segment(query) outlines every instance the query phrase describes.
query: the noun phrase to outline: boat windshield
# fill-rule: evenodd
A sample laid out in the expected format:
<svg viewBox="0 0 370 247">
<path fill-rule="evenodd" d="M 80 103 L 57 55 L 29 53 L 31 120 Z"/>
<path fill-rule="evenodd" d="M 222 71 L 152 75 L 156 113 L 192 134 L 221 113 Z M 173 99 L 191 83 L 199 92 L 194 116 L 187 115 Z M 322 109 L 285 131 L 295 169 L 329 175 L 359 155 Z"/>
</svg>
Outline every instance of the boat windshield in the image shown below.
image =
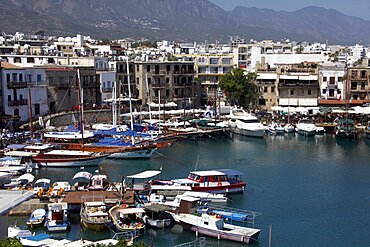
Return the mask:
<svg viewBox="0 0 370 247">
<path fill-rule="evenodd" d="M 188 179 L 196 181 L 200 179 L 200 176 L 192 173 L 190 173 L 188 177 Z"/>
<path fill-rule="evenodd" d="M 312 124 L 313 123 L 312 120 L 306 119 L 304 119 L 300 121 L 300 123 L 305 124 Z"/>
<path fill-rule="evenodd" d="M 259 119 L 250 119 L 246 120 L 244 119 L 240 119 L 240 121 L 242 121 L 244 123 L 261 123 L 257 120 Z"/>
</svg>

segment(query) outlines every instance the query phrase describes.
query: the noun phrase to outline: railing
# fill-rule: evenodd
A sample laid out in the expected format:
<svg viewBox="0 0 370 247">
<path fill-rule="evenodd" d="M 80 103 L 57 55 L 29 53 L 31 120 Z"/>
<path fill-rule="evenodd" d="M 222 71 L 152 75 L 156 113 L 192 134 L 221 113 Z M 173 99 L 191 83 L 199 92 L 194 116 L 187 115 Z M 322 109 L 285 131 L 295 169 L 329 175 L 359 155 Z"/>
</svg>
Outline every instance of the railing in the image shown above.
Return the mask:
<svg viewBox="0 0 370 247">
<path fill-rule="evenodd" d="M 9 81 L 11 82 L 7 82 L 7 87 L 10 88 L 23 88 L 27 87 L 27 82 L 23 82 Z"/>
<path fill-rule="evenodd" d="M 175 247 L 205 247 L 206 245 L 206 241 L 205 237 L 201 237 L 191 242 L 183 243 L 184 244 L 175 245 Z"/>
<path fill-rule="evenodd" d="M 26 105 L 28 104 L 28 100 L 26 99 L 20 99 L 22 100 L 18 100 L 8 101 L 8 106 L 12 107 L 13 106 L 17 106 Z"/>
</svg>

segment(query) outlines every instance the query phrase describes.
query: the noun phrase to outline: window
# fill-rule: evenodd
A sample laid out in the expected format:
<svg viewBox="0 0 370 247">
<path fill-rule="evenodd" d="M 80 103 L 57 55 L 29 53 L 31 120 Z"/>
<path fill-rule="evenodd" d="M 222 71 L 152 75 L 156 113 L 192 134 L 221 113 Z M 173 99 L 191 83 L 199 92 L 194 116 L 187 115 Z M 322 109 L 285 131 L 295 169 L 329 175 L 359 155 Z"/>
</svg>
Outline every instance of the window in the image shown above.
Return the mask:
<svg viewBox="0 0 370 247">
<path fill-rule="evenodd" d="M 210 58 L 210 64 L 218 64 L 218 58 Z"/>
<path fill-rule="evenodd" d="M 139 71 L 139 65 L 136 66 L 136 71 Z"/>
<path fill-rule="evenodd" d="M 27 63 L 35 63 L 35 59 L 32 57 L 28 57 L 27 59 Z"/>
<path fill-rule="evenodd" d="M 150 72 L 151 66 L 149 65 L 147 65 L 147 72 Z"/>
<path fill-rule="evenodd" d="M 326 82 L 327 81 L 327 77 L 323 77 L 323 81 Z"/>
<path fill-rule="evenodd" d="M 308 92 L 308 95 L 311 95 L 311 90 L 309 88 Z"/>
<path fill-rule="evenodd" d="M 361 72 L 361 77 L 362 79 L 366 78 L 366 72 L 367 71 L 363 70 Z"/>
<path fill-rule="evenodd" d="M 35 105 L 34 103 L 35 109 L 35 115 L 40 115 L 40 104 L 36 103 Z"/>
<path fill-rule="evenodd" d="M 271 87 L 271 93 L 274 93 L 275 91 L 275 87 Z"/>
<path fill-rule="evenodd" d="M 268 87 L 264 87 L 264 92 L 267 93 L 267 91 Z"/>
<path fill-rule="evenodd" d="M 322 94 L 326 94 L 326 89 L 322 89 Z"/>
<path fill-rule="evenodd" d="M 42 75 L 41 74 L 37 74 L 37 82 L 41 82 L 42 80 Z"/>
<path fill-rule="evenodd" d="M 160 70 L 159 66 L 160 65 L 155 65 L 155 74 L 159 74 L 159 68 Z"/>
<path fill-rule="evenodd" d="M 330 82 L 328 83 L 332 85 L 335 84 L 335 77 L 330 77 Z"/>
<path fill-rule="evenodd" d="M 341 94 L 341 90 L 339 89 L 337 89 L 337 94 Z"/>
<path fill-rule="evenodd" d="M 342 82 L 343 81 L 343 77 L 338 77 L 338 82 Z"/>
<path fill-rule="evenodd" d="M 21 63 L 21 58 L 19 57 L 14 57 L 14 63 Z"/>
<path fill-rule="evenodd" d="M 19 74 L 19 82 L 23 82 L 23 74 Z"/>
<path fill-rule="evenodd" d="M 11 101 L 11 95 L 8 95 L 8 101 Z"/>
<path fill-rule="evenodd" d="M 6 78 L 7 82 L 10 82 L 11 78 L 10 80 L 10 74 L 6 74 Z"/>
<path fill-rule="evenodd" d="M 166 78 L 166 84 L 169 84 L 170 82 L 170 78 Z"/>
<path fill-rule="evenodd" d="M 171 65 L 167 65 L 166 67 L 166 71 L 169 72 L 170 72 L 171 68 Z"/>
<path fill-rule="evenodd" d="M 22 100 L 23 99 L 23 95 L 21 94 L 20 93 L 19 99 Z"/>
<path fill-rule="evenodd" d="M 290 90 L 290 95 L 294 95 L 294 90 Z"/>
</svg>

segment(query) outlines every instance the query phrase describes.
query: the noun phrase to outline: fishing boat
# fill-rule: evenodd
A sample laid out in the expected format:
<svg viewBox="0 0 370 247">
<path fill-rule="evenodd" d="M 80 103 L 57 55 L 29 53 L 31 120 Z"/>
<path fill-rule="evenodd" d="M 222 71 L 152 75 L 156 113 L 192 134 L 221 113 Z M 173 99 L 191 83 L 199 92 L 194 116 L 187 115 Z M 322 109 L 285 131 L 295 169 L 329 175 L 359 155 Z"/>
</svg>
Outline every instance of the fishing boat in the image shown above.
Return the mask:
<svg viewBox="0 0 370 247">
<path fill-rule="evenodd" d="M 263 137 L 267 128 L 263 125 L 260 122 L 257 118 L 258 117 L 253 116 L 242 109 L 234 108 L 236 109 L 232 109 L 230 113 L 227 117 L 229 120 L 229 125 L 234 132 L 234 133 L 245 136 L 258 137 Z"/>
<path fill-rule="evenodd" d="M 143 208 L 128 208 L 127 205 L 119 205 L 112 207 L 109 211 L 109 215 L 114 225 L 118 231 L 126 231 L 141 230 L 145 229 L 145 224 L 143 220 L 143 219 L 145 212 Z"/>
<path fill-rule="evenodd" d="M 257 241 L 260 233 L 260 229 L 251 228 L 242 226 L 238 226 L 230 224 L 225 223 L 223 219 L 219 217 L 213 216 L 206 214 L 202 214 L 201 216 L 185 213 L 181 213 L 175 216 L 177 219 L 185 229 L 196 233 L 215 238 L 234 241 L 248 244 Z"/>
<path fill-rule="evenodd" d="M 31 216 L 28 218 L 27 223 L 26 221 L 27 226 L 32 227 L 36 227 L 41 226 L 44 222 L 46 218 L 46 213 L 45 209 L 36 209 L 36 210 L 32 212 Z"/>
<path fill-rule="evenodd" d="M 37 180 L 36 180 L 34 184 L 33 189 L 34 194 L 38 197 L 40 197 L 49 191 L 50 185 L 50 179 L 45 178 L 41 178 Z"/>
<path fill-rule="evenodd" d="M 67 203 L 51 203 L 53 204 L 48 204 L 48 208 L 47 217 L 45 224 L 46 227 L 48 231 L 53 232 L 64 232 L 68 230 L 69 226 L 68 218 L 67 213 L 68 206 Z"/>
<path fill-rule="evenodd" d="M 60 197 L 65 192 L 67 192 L 71 190 L 71 186 L 70 186 L 69 182 L 63 181 L 61 182 L 54 182 L 51 188 L 52 188 L 50 194 L 51 197 Z"/>
<path fill-rule="evenodd" d="M 105 229 L 107 225 L 106 224 L 110 222 L 110 220 L 106 207 L 105 203 L 102 201 L 87 201 L 82 204 L 80 213 L 81 221 L 82 225 L 87 228 L 91 230 L 98 231 L 104 230 Z"/>
<path fill-rule="evenodd" d="M 73 183 L 74 183 L 73 186 L 77 191 L 83 191 L 88 190 L 88 186 L 90 185 L 91 179 L 93 175 L 90 173 L 85 171 L 81 171 L 81 172 L 76 173 L 72 179 Z"/>
<path fill-rule="evenodd" d="M 7 184 L 4 185 L 5 188 L 15 190 L 25 189 L 29 189 L 31 186 L 34 180 L 34 176 L 31 174 L 27 173 L 22 175 L 17 178 L 11 179 L 11 182 Z"/>
<path fill-rule="evenodd" d="M 305 118 L 307 119 L 301 119 L 296 126 L 296 132 L 301 135 L 306 136 L 312 136 L 316 134 L 316 127 L 313 121 L 309 119 Z"/>
<path fill-rule="evenodd" d="M 153 205 L 148 205 L 144 207 L 144 209 L 146 213 L 144 217 L 143 218 L 144 223 L 149 226 L 155 228 L 165 228 L 170 226 L 171 224 L 171 216 L 165 211 L 169 211 L 173 209 L 172 208 L 168 206 L 161 204 L 151 204 Z"/>
<path fill-rule="evenodd" d="M 102 191 L 100 190 L 105 190 L 107 189 L 109 185 L 107 175 L 98 174 L 92 175 L 90 185 L 88 186 L 88 190 L 94 191 L 92 190 L 98 191 L 96 190 Z"/>
<path fill-rule="evenodd" d="M 168 187 L 179 188 L 178 185 L 186 191 L 195 191 L 222 194 L 234 193 L 243 192 L 245 188 L 246 184 L 239 178 L 244 174 L 241 172 L 236 170 L 228 169 L 217 169 L 219 170 L 200 171 L 196 171 L 190 172 L 187 178 L 180 179 L 176 179 L 169 181 L 156 181 L 155 184 L 156 184 L 155 189 L 157 192 L 163 190 L 172 190 Z M 162 183 L 162 188 L 159 184 Z"/>
<path fill-rule="evenodd" d="M 358 133 L 355 127 L 354 121 L 351 119 L 345 118 L 347 119 L 343 119 L 339 120 L 336 126 L 335 135 L 336 133 L 336 138 L 342 139 L 357 140 L 358 137 Z"/>
</svg>

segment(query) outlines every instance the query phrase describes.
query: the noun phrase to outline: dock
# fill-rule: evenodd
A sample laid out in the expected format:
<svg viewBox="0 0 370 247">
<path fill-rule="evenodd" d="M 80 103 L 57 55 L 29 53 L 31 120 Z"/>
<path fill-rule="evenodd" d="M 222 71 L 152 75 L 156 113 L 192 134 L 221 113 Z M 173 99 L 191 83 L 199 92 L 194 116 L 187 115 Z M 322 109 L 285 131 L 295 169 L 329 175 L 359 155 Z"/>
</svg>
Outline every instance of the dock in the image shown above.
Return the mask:
<svg viewBox="0 0 370 247">
<path fill-rule="evenodd" d="M 11 216 L 28 216 L 35 210 L 41 208 L 47 210 L 47 204 L 49 203 L 41 202 L 38 198 L 34 198 L 24 202 L 18 206 L 13 209 L 9 211 L 8 215 Z"/>
<path fill-rule="evenodd" d="M 82 204 L 84 200 L 96 198 L 104 198 L 105 202 L 109 204 L 114 204 L 118 203 L 121 199 L 121 195 L 120 192 L 116 191 L 76 191 L 72 192 L 68 192 L 64 198 L 61 200 L 69 205 L 80 205 Z M 127 190 L 123 195 L 122 200 L 123 198 L 122 203 L 125 204 L 131 205 L 135 203 L 134 193 L 135 192 L 131 190 Z"/>
</svg>

